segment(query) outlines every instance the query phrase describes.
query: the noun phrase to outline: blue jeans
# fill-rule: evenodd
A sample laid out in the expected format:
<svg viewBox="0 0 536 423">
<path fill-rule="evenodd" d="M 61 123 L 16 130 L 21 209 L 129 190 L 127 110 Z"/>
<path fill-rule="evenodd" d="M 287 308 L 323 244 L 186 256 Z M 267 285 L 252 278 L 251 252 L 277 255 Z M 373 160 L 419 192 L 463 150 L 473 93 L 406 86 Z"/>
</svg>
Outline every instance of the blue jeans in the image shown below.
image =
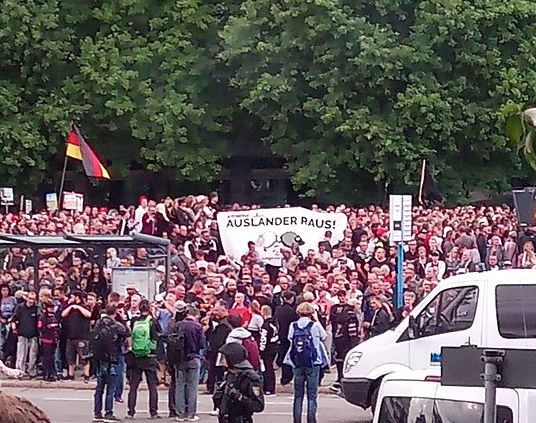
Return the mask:
<svg viewBox="0 0 536 423">
<path fill-rule="evenodd" d="M 179 417 L 184 417 L 187 409 L 188 416 L 194 416 L 197 412 L 197 393 L 199 381 L 199 374 L 200 360 L 197 358 L 187 361 L 176 366 L 176 383 L 175 400 L 176 412 Z"/>
<path fill-rule="evenodd" d="M 97 364 L 97 384 L 94 396 L 94 414 L 97 415 L 102 413 L 103 403 L 103 395 L 105 392 L 105 401 L 104 405 L 105 415 L 113 415 L 114 393 L 116 387 L 118 372 L 118 365 L 99 361 Z"/>
<path fill-rule="evenodd" d="M 293 423 L 301 423 L 303 401 L 305 394 L 305 386 L 307 389 L 307 423 L 316 423 L 317 399 L 320 371 L 320 366 L 317 365 L 312 368 L 293 368 L 294 384 Z"/>
<path fill-rule="evenodd" d="M 114 394 L 114 398 L 117 399 L 121 399 L 123 394 L 124 385 L 125 363 L 124 355 L 121 354 L 118 361 L 117 366 L 117 377 L 115 390 Z"/>
</svg>

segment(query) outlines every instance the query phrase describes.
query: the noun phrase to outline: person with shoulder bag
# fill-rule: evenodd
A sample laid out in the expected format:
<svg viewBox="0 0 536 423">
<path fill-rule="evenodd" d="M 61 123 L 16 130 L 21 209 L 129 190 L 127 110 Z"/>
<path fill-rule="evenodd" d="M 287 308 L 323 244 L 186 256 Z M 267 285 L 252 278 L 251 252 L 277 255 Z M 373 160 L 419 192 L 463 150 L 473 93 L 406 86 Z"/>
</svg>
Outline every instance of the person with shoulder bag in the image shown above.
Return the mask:
<svg viewBox="0 0 536 423">
<path fill-rule="evenodd" d="M 119 364 L 120 357 L 124 340 L 130 336 L 130 330 L 123 324 L 116 320 L 117 312 L 116 306 L 112 305 L 107 305 L 104 315 L 97 321 L 94 329 L 90 334 L 90 351 L 96 364 L 97 380 L 97 384 L 94 396 L 94 422 L 116 422 L 121 421 L 113 415 L 114 395 L 120 371 Z M 102 415 L 103 402 L 102 400 L 106 389 L 104 407 L 105 415 Z"/>
<path fill-rule="evenodd" d="M 253 414 L 264 411 L 265 405 L 262 387 L 262 379 L 258 372 L 254 369 L 246 358 L 246 350 L 241 344 L 234 342 L 224 345 L 219 351 L 223 358 L 223 363 L 227 370 L 224 381 L 219 383 L 213 396 L 214 408 L 219 410 L 218 423 L 253 423 Z"/>
<path fill-rule="evenodd" d="M 157 371 L 158 365 L 156 358 L 156 351 L 158 336 L 158 326 L 151 313 L 150 305 L 147 300 L 142 300 L 139 306 L 140 316 L 134 316 L 131 322 L 132 332 L 131 350 L 126 356 L 126 361 L 130 376 L 130 388 L 128 396 L 128 404 L 127 419 L 133 419 L 135 415 L 135 409 L 137 401 L 137 391 L 144 372 L 149 392 L 149 411 L 151 419 L 156 419 L 160 418 L 158 411 L 158 393 L 157 389 L 158 379 Z"/>
<path fill-rule="evenodd" d="M 293 367 L 294 384 L 293 423 L 301 423 L 303 403 L 306 389 L 307 395 L 307 423 L 316 423 L 317 401 L 318 389 L 321 369 L 328 365 L 327 352 L 323 343 L 327 339 L 327 334 L 321 324 L 313 319 L 315 311 L 311 303 L 303 302 L 297 308 L 299 319 L 290 326 L 288 337 L 290 348 L 284 360 L 285 364 Z"/>
</svg>

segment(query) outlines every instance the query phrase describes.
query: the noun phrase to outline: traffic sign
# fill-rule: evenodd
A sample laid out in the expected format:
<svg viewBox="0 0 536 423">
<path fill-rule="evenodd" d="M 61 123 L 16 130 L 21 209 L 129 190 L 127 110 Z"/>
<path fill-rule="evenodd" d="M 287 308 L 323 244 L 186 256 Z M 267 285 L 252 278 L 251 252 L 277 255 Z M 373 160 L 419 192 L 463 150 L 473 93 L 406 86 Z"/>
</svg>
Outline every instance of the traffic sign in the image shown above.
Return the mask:
<svg viewBox="0 0 536 423">
<path fill-rule="evenodd" d="M 399 242 L 405 242 L 412 239 L 412 195 L 390 195 L 389 212 L 389 216 L 390 220 L 389 224 L 390 234 L 390 243 L 393 245 Z"/>
</svg>

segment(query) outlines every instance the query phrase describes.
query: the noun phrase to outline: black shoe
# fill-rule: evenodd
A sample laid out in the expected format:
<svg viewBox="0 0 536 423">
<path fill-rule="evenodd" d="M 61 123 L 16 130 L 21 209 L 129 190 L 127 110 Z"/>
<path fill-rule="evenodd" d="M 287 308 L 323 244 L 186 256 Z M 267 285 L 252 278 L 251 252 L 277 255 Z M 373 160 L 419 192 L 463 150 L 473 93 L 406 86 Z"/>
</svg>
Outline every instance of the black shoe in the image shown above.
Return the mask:
<svg viewBox="0 0 536 423">
<path fill-rule="evenodd" d="M 103 421 L 104 423 L 108 423 L 121 422 L 121 420 L 112 414 L 113 415 L 107 415 L 105 416 Z"/>
<path fill-rule="evenodd" d="M 169 418 L 174 418 L 178 417 L 178 414 L 174 411 L 170 411 L 168 417 Z"/>
<path fill-rule="evenodd" d="M 84 376 L 84 383 L 87 384 L 89 383 L 90 379 L 90 377 L 88 376 Z"/>
<path fill-rule="evenodd" d="M 150 420 L 151 419 L 162 419 L 162 417 L 158 414 L 151 414 Z"/>
<path fill-rule="evenodd" d="M 135 418 L 134 415 L 134 413 L 129 413 L 131 412 L 127 413 L 126 418 L 127 419 L 131 419 L 131 420 Z"/>
<path fill-rule="evenodd" d="M 103 422 L 105 421 L 102 415 L 103 414 L 96 414 L 93 419 L 93 422 Z"/>
</svg>

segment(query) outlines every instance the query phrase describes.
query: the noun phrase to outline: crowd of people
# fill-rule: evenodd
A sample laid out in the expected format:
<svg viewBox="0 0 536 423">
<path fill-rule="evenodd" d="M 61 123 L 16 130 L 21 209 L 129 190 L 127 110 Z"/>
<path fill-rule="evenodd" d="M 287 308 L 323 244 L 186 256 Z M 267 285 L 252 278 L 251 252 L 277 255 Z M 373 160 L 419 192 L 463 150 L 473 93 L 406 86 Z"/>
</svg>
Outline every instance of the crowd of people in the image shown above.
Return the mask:
<svg viewBox="0 0 536 423">
<path fill-rule="evenodd" d="M 335 243 L 327 236 L 316 248 L 302 251 L 299 245 L 284 249 L 281 267 L 267 269 L 253 244 L 245 245 L 242 257 L 228 257 L 222 248 L 216 214 L 226 210 L 252 210 L 260 206 L 220 205 L 217 193 L 156 201 L 141 196 L 138 206 L 111 208 L 86 207 L 83 212 L 44 210 L 31 216 L 12 212 L 0 216 L 0 232 L 25 235 L 94 234 L 127 234 L 134 231 L 171 240 L 171 268 L 166 278 L 165 267 L 150 259 L 150 251 L 107 248 L 106 257 L 95 257 L 80 249 L 42 250 L 38 258 L 21 248 L 4 250 L 0 268 L 0 358 L 14 365 L 29 378 L 41 376 L 48 381 L 77 378 L 76 366 L 81 366 L 85 383 L 95 376 L 98 382 L 95 406 L 95 421 L 113 421 L 113 402 L 122 402 L 126 375 L 129 381 L 128 417 L 136 413 L 137 390 L 144 373 L 149 387 L 149 409 L 152 417 L 158 416 L 157 383 L 169 385 L 169 415 L 185 421 L 197 421 L 196 400 L 198 384 L 204 384 L 208 393 L 218 392 L 218 383 L 226 378 L 224 368 L 243 366 L 263 376 L 257 380 L 251 375 L 248 384 L 253 400 L 260 389 L 265 396 L 277 392 L 276 368 L 281 368 L 279 383 L 284 386 L 294 380 L 295 399 L 294 422 L 300 422 L 305 383 L 314 390 L 335 364 L 337 375 L 333 390 L 339 389 L 345 354 L 358 343 L 389 330 L 406 316 L 441 280 L 459 273 L 506 268 L 535 268 L 536 258 L 531 231 L 518 231 L 515 213 L 509 206 L 485 207 L 413 207 L 413 239 L 406 243 L 403 267 L 404 305 L 395 309 L 396 247 L 389 244 L 389 214 L 380 207 L 327 206 L 323 211 L 345 213 L 349 221 L 342 240 Z M 145 298 L 132 286 L 124 293 L 112 292 L 112 268 L 149 265 L 157 268 L 159 294 L 154 298 Z M 94 342 L 103 327 L 115 327 L 113 367 L 101 364 L 110 361 L 111 352 L 99 358 Z M 309 412 L 314 417 L 316 400 L 309 398 Z M 251 414 L 263 407 L 249 400 Z M 227 407 L 219 398 L 216 414 Z M 244 352 L 232 349 L 229 344 L 241 344 Z M 34 274 L 34 260 L 38 260 L 38 275 Z M 312 363 L 315 372 L 303 371 Z M 101 415 L 105 393 L 105 416 Z"/>
</svg>

